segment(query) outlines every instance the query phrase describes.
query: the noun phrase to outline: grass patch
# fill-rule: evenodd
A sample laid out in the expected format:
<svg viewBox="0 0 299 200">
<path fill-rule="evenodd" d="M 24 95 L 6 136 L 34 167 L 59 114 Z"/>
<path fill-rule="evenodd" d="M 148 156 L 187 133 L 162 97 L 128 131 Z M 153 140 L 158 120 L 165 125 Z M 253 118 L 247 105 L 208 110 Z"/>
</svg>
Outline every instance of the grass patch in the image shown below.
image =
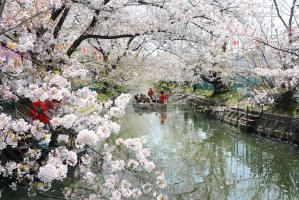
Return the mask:
<svg viewBox="0 0 299 200">
<path fill-rule="evenodd" d="M 108 94 L 99 93 L 97 96 L 97 101 L 101 103 L 103 103 L 107 101 L 112 98 L 114 97 L 108 95 Z"/>
<path fill-rule="evenodd" d="M 225 93 L 214 96 L 208 97 L 212 100 L 214 100 L 225 104 L 229 106 L 237 105 L 240 100 L 242 99 L 243 95 L 242 95 L 239 93 L 235 91 L 227 91 L 229 92 L 225 92 Z"/>
<path fill-rule="evenodd" d="M 179 86 L 177 83 L 173 83 L 161 81 L 159 82 L 154 84 L 155 89 L 158 91 L 163 91 L 167 93 L 172 93 L 173 90 Z"/>
<path fill-rule="evenodd" d="M 195 92 L 195 94 L 204 98 L 208 98 L 212 96 L 213 92 L 213 90 L 207 89 L 197 89 Z"/>
<path fill-rule="evenodd" d="M 183 90 L 184 93 L 187 94 L 192 94 L 193 92 L 193 88 L 189 87 L 184 87 Z"/>
<path fill-rule="evenodd" d="M 244 96 L 244 95 L 236 91 L 230 91 L 220 94 L 212 96 L 213 94 L 213 90 L 205 89 L 197 89 L 195 93 L 198 96 L 205 99 L 213 101 L 230 106 L 236 106 L 239 102 L 239 107 L 241 108 L 245 108 L 248 106 L 247 101 L 246 103 L 247 98 L 243 98 Z M 242 101 L 239 100 L 243 99 L 242 100 Z"/>
<path fill-rule="evenodd" d="M 97 92 L 98 93 L 97 98 L 98 102 L 100 102 L 102 103 L 107 101 L 116 97 L 122 93 L 125 93 L 127 90 L 128 89 L 124 86 L 117 86 L 117 85 L 106 88 L 107 87 L 103 85 L 105 84 L 99 84 L 94 87 L 93 86 L 93 90 Z"/>
</svg>

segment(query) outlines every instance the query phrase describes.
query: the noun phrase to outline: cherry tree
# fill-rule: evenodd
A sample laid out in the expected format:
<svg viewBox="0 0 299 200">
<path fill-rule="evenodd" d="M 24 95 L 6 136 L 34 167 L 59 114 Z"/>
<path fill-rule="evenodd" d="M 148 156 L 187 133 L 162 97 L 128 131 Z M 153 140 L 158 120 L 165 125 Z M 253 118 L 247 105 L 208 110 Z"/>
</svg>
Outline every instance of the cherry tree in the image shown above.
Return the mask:
<svg viewBox="0 0 299 200">
<path fill-rule="evenodd" d="M 165 80 L 181 82 L 188 81 L 196 82 L 202 78 L 207 78 L 204 74 L 214 72 L 224 81 L 235 75 L 236 69 L 231 69 L 231 63 L 236 55 L 232 47 L 239 46 L 238 42 L 242 41 L 242 50 L 249 63 L 256 63 L 258 59 L 263 59 L 254 71 L 262 77 L 268 60 L 274 63 L 271 72 L 282 75 L 285 81 L 296 70 L 295 66 L 290 67 L 289 63 L 294 63 L 295 50 L 289 48 L 294 44 L 290 37 L 286 37 L 283 31 L 275 36 L 279 42 L 274 43 L 262 35 L 265 27 L 256 15 L 267 13 L 263 10 L 256 10 L 256 4 L 243 1 L 187 0 L 178 1 L 174 0 L 165 1 L 151 0 L 145 1 L 124 0 L 120 1 L 112 0 L 3 0 L 0 5 L 0 57 L 1 71 L 0 94 L 1 100 L 0 129 L 1 175 L 11 177 L 13 181 L 10 187 L 14 189 L 26 182 L 28 186 L 28 190 L 31 195 L 50 189 L 51 183 L 64 180 L 73 167 L 78 171 L 72 175 L 78 180 L 65 190 L 65 197 L 69 199 L 100 199 L 145 198 L 167 199 L 162 190 L 166 185 L 164 173 L 156 170 L 153 162 L 149 160 L 150 152 L 145 147 L 145 138 L 125 139 L 118 137 L 120 128 L 119 120 L 125 113 L 125 108 L 130 100 L 130 95 L 122 94 L 113 101 L 102 103 L 97 102 L 97 93 L 90 90 L 89 86 L 94 83 L 104 83 L 106 87 L 125 84 L 139 76 L 146 77 L 142 80 Z M 286 24 L 288 33 L 292 30 L 291 23 Z M 234 35 L 239 35 L 240 41 L 233 41 Z M 297 84 L 293 78 L 287 83 Z M 277 14 L 280 7 L 276 2 Z M 291 9 L 291 17 L 294 11 L 294 5 Z M 75 87 L 78 82 L 82 87 Z M 255 25 L 260 25 L 258 31 Z M 290 17 L 291 22 L 295 19 Z"/>
<path fill-rule="evenodd" d="M 123 94 L 114 100 L 103 103 L 97 102 L 97 93 L 91 91 L 87 86 L 93 74 L 80 60 L 80 56 L 73 55 L 81 44 L 89 39 L 105 39 L 130 38 L 135 33 L 108 35 L 103 27 L 104 33 L 95 33 L 97 26 L 113 14 L 117 15 L 118 10 L 136 2 L 84 1 L 42 1 L 38 0 L 30 1 L 26 0 L 12 1 L 1 1 L 0 35 L 1 43 L 0 61 L 1 65 L 1 83 L 0 87 L 1 101 L 1 112 L 0 155 L 1 159 L 0 172 L 2 176 L 12 178 L 11 188 L 16 189 L 26 183 L 30 196 L 50 189 L 52 183 L 66 179 L 72 168 L 76 168 L 78 172 L 72 175 L 78 180 L 63 192 L 66 199 L 103 199 L 142 198 L 148 198 L 166 199 L 167 197 L 159 193 L 166 185 L 163 172 L 156 171 L 154 162 L 149 160 L 150 152 L 144 146 L 145 138 L 123 139 L 117 136 L 120 129 L 118 119 L 124 115 L 126 106 L 130 100 L 130 95 Z M 83 88 L 75 89 L 72 83 L 79 80 L 86 84 Z M 153 2 L 149 6 L 157 6 Z M 143 1 L 138 4 L 148 4 Z M 100 25 L 106 27 L 109 23 Z M 107 31 L 113 28 L 107 27 Z"/>
<path fill-rule="evenodd" d="M 253 100 L 257 103 L 274 103 L 279 106 L 287 106 L 286 102 L 292 102 L 295 93 L 298 80 L 298 69 L 296 61 L 298 56 L 297 51 L 297 43 L 295 27 L 296 19 L 295 12 L 297 1 L 281 2 L 275 0 L 268 2 L 260 9 L 252 9 L 252 13 L 251 17 L 252 21 L 251 30 L 253 30 L 255 25 L 255 31 L 245 38 L 247 50 L 244 51 L 244 58 L 250 65 L 254 67 L 254 73 L 262 79 L 267 88 L 262 91 L 256 90 L 254 92 L 255 99 Z"/>
</svg>

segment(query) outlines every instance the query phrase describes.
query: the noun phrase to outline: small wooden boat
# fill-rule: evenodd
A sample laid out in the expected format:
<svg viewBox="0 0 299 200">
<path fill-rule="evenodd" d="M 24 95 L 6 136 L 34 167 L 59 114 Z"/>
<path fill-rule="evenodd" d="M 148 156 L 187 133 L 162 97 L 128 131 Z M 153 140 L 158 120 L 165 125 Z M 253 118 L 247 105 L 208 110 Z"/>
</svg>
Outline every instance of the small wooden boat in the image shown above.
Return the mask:
<svg viewBox="0 0 299 200">
<path fill-rule="evenodd" d="M 148 102 L 142 103 L 144 102 L 138 102 L 134 101 L 133 106 L 140 109 L 149 109 L 151 107 L 151 103 L 146 103 Z"/>
<path fill-rule="evenodd" d="M 163 110 L 167 108 L 167 104 L 153 103 L 154 102 L 149 103 L 145 102 L 146 103 L 141 102 L 137 102 L 135 101 L 134 100 L 133 105 L 136 108 L 143 109 L 147 109 L 155 111 L 157 110 L 161 110 L 161 109 Z"/>
</svg>

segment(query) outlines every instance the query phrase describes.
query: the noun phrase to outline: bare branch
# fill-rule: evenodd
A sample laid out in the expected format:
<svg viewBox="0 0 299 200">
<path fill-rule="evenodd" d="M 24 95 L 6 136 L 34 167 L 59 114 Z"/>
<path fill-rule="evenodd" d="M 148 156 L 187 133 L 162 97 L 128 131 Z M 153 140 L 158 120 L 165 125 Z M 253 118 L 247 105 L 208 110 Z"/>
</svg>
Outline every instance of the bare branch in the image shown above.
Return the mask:
<svg viewBox="0 0 299 200">
<path fill-rule="evenodd" d="M 293 0 L 293 1 L 290 14 L 289 23 L 289 33 L 291 33 L 292 23 L 294 15 L 294 11 L 296 3 L 297 0 Z"/>
<path fill-rule="evenodd" d="M 260 42 L 260 43 L 270 47 L 276 50 L 283 52 L 288 53 L 292 55 L 298 56 L 299 58 L 299 54 L 289 50 L 280 48 L 272 45 L 262 40 L 257 39 L 254 41 Z"/>
<path fill-rule="evenodd" d="M 0 35 L 2 35 L 12 30 L 13 30 L 18 27 L 28 22 L 36 17 L 37 17 L 47 12 L 49 10 L 44 10 L 46 11 L 40 11 L 42 12 L 36 13 L 36 14 L 32 16 L 27 19 L 26 19 L 20 23 L 15 26 L 1 32 L 0 31 Z"/>
<path fill-rule="evenodd" d="M 281 15 L 278 5 L 276 0 L 273 0 L 277 13 L 277 14 L 279 18 L 282 22 L 286 29 L 289 30 L 289 28 L 285 21 Z"/>
</svg>

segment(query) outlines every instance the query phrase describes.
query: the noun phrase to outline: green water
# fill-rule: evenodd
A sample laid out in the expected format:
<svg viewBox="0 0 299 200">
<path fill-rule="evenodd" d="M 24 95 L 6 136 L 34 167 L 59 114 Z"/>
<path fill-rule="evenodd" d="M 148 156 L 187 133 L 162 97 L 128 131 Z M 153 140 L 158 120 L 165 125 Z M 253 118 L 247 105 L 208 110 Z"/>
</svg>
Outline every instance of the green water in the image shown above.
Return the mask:
<svg viewBox="0 0 299 200">
<path fill-rule="evenodd" d="M 133 108 L 129 107 L 126 116 L 122 121 L 122 125 L 121 135 L 126 138 L 132 137 L 147 136 L 148 140 L 147 146 L 151 149 L 152 155 L 152 159 L 157 163 L 157 167 L 165 171 L 168 185 L 167 192 L 170 200 L 188 199 L 189 200 L 223 200 L 230 199 L 234 200 L 285 199 L 299 199 L 299 147 L 268 139 L 252 135 L 241 133 L 238 129 L 214 120 L 208 119 L 201 115 L 192 111 L 189 107 L 183 106 L 169 106 L 166 112 L 135 112 Z M 5 189 L 2 199 L 16 200 L 21 199 L 27 200 L 48 199 L 43 197 L 27 197 L 23 191 L 9 192 Z M 55 191 L 47 194 L 55 195 L 60 188 L 56 184 Z"/>
<path fill-rule="evenodd" d="M 139 136 L 148 136 L 148 146 L 152 152 L 152 158 L 158 163 L 158 167 L 163 169 L 166 173 L 168 185 L 168 193 L 171 199 L 189 199 L 197 200 L 202 199 L 221 200 L 232 199 L 236 200 L 283 199 L 299 199 L 299 147 L 260 137 L 241 133 L 238 129 L 214 120 L 209 119 L 195 112 L 188 107 L 173 106 L 168 108 L 167 112 L 161 113 L 137 113 L 131 108 L 123 121 L 123 133 L 126 137 Z"/>
</svg>

